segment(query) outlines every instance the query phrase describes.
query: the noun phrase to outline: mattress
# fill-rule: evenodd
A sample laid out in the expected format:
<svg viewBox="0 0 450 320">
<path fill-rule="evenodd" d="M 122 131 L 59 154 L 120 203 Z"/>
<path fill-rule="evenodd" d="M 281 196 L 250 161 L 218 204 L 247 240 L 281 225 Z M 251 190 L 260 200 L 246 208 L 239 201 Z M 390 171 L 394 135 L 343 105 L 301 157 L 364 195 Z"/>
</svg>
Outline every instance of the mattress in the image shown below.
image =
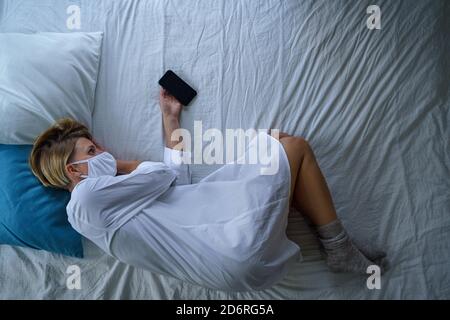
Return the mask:
<svg viewBox="0 0 450 320">
<path fill-rule="evenodd" d="M 167 69 L 172 69 L 198 91 L 198 96 L 182 113 L 181 126 L 193 132 L 194 121 L 201 121 L 202 129 L 274 128 L 306 138 L 313 148 L 333 196 L 338 214 L 354 241 L 368 241 L 387 251 L 391 267 L 381 278 L 381 289 L 368 289 L 366 276 L 330 273 L 316 239 L 304 219 L 294 209 L 289 219 L 288 236 L 301 246 L 304 261 L 293 265 L 286 277 L 272 288 L 259 292 L 228 293 L 207 289 L 126 265 L 105 254 L 88 240 L 84 239 L 85 259 L 77 259 L 31 249 L 0 245 L 0 298 L 64 299 L 446 299 L 450 298 L 450 130 L 450 3 L 445 0 L 377 0 L 381 13 L 381 29 L 370 30 L 365 23 L 370 15 L 366 10 L 372 1 L 328 0 L 147 1 L 127 0 L 1 0 L 0 5 L 0 32 L 49 32 L 104 31 L 104 38 L 93 120 L 93 134 L 101 144 L 122 159 L 162 160 L 162 125 L 158 101 L 158 81 Z M 81 273 L 81 290 L 71 290 L 67 288 L 68 268 L 77 264 Z M 80 29 L 68 29 L 67 19 L 72 15 L 66 10 L 71 4 L 80 7 Z M 191 169 L 194 183 L 214 170 L 216 166 L 194 164 Z"/>
</svg>

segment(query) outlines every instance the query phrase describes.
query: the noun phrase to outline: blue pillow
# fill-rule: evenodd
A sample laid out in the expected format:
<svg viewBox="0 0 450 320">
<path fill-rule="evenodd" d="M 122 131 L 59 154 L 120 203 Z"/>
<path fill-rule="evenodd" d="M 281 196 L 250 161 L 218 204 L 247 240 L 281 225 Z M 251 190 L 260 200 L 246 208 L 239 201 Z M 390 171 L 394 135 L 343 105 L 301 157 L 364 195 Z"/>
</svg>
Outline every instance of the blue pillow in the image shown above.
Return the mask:
<svg viewBox="0 0 450 320">
<path fill-rule="evenodd" d="M 68 191 L 45 187 L 40 182 L 33 174 L 28 164 L 28 158 L 33 145 L 10 145 L 0 144 L 0 244 L 4 244 L 21 246 L 44 250 L 65 255 L 81 258 L 83 257 L 83 249 L 80 235 L 72 228 L 67 219 L 66 206 L 70 199 L 70 195 Z"/>
</svg>

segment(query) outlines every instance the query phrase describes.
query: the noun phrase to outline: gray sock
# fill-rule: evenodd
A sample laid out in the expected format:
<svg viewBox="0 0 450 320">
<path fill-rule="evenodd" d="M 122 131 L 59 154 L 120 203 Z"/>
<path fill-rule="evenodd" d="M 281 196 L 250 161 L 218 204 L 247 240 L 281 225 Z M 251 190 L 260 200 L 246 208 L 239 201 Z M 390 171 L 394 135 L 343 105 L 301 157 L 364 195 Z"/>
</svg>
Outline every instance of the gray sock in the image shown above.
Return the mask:
<svg viewBox="0 0 450 320">
<path fill-rule="evenodd" d="M 381 268 L 381 271 L 386 271 L 389 267 L 388 263 L 388 259 L 386 257 L 386 253 L 371 246 L 370 243 L 359 243 L 355 241 L 353 241 L 354 245 L 363 253 L 365 257 L 372 261 Z"/>
<path fill-rule="evenodd" d="M 364 249 L 359 249 L 350 239 L 339 219 L 337 219 L 326 225 L 316 227 L 318 235 L 327 255 L 327 263 L 330 269 L 335 272 L 352 272 L 366 275 L 367 267 L 374 264 L 379 266 L 382 272 L 385 267 L 383 260 L 385 256 L 383 252 L 372 249 L 369 245 L 364 246 Z"/>
</svg>

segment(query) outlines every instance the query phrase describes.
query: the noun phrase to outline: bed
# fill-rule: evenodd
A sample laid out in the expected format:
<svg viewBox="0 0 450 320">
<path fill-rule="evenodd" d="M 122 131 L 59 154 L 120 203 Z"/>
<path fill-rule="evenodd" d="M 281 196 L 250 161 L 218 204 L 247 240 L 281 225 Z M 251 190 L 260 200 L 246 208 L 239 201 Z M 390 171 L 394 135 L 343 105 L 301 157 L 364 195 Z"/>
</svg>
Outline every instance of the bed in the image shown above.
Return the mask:
<svg viewBox="0 0 450 320">
<path fill-rule="evenodd" d="M 87 239 L 83 239 L 85 258 L 79 259 L 27 248 L 0 245 L 0 299 L 63 299 L 449 299 L 450 294 L 450 3 L 445 0 L 376 0 L 381 10 L 381 29 L 369 29 L 366 22 L 370 15 L 366 11 L 373 1 L 327 0 L 178 1 L 96 0 L 1 0 L 0 5 L 0 32 L 104 32 L 102 54 L 91 128 L 96 139 L 119 158 L 162 160 L 162 126 L 158 102 L 158 80 L 168 68 L 173 70 L 198 90 L 198 97 L 182 113 L 181 126 L 193 131 L 194 121 L 202 121 L 203 130 L 210 128 L 279 128 L 286 132 L 305 137 L 311 144 L 330 188 L 338 214 L 352 237 L 367 240 L 386 251 L 390 260 L 390 270 L 381 277 L 381 289 L 368 289 L 367 277 L 329 273 L 317 241 L 304 219 L 293 210 L 287 234 L 302 247 L 304 261 L 293 266 L 283 281 L 266 291 L 229 293 L 207 289 L 126 265 L 105 254 Z M 67 268 L 75 264 L 81 269 L 81 290 L 69 290 L 66 285 Z M 68 28 L 68 6 L 80 7 L 81 23 L 78 29 Z M 193 164 L 191 168 L 194 183 L 214 170 L 216 166 Z"/>
</svg>

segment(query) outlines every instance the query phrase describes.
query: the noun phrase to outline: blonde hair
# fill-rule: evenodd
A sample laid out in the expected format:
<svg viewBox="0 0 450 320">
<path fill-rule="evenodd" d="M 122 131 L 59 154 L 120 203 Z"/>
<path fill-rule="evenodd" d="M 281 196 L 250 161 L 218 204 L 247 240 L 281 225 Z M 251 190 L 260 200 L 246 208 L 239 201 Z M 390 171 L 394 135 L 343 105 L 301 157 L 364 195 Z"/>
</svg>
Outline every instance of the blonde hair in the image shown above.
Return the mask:
<svg viewBox="0 0 450 320">
<path fill-rule="evenodd" d="M 88 128 L 84 125 L 70 118 L 64 118 L 59 120 L 53 125 L 36 138 L 31 152 L 29 158 L 29 164 L 33 173 L 40 181 L 44 186 L 67 189 L 71 182 L 66 173 L 65 167 L 72 154 L 76 144 L 77 139 L 82 137 L 93 140 Z"/>
</svg>

